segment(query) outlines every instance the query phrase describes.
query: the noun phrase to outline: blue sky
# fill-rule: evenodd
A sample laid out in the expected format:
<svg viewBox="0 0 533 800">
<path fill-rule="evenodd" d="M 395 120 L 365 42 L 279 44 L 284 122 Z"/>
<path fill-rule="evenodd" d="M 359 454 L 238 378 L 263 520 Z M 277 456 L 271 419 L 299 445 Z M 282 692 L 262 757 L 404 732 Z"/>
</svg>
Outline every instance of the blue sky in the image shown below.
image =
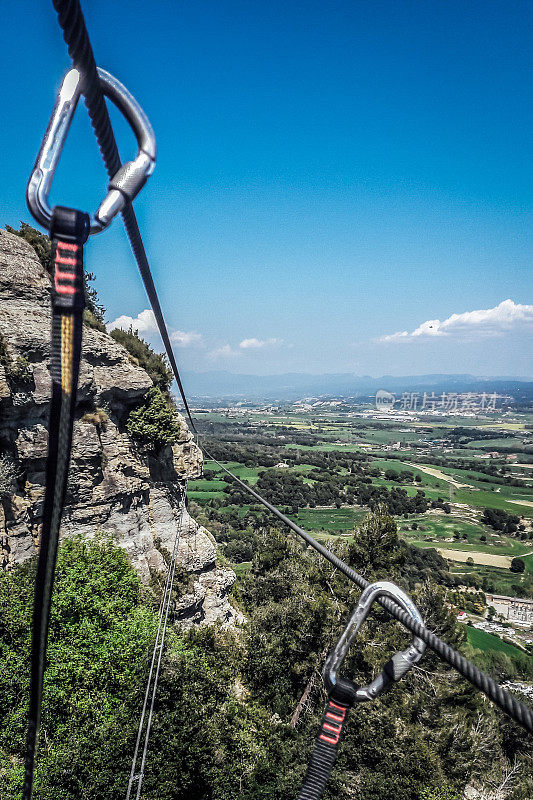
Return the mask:
<svg viewBox="0 0 533 800">
<path fill-rule="evenodd" d="M 188 370 L 222 369 L 262 374 L 288 371 L 402 375 L 438 372 L 531 376 L 533 159 L 532 64 L 533 5 L 528 2 L 438 2 L 359 0 L 344 2 L 154 2 L 87 0 L 83 5 L 98 62 L 122 80 L 145 107 L 158 138 L 158 165 L 135 205 L 180 364 Z M 0 224 L 29 220 L 24 201 L 25 185 L 61 79 L 69 62 L 50 1 L 18 0 L 4 13 L 0 33 L 4 77 L 0 84 L 2 175 Z M 158 346 L 143 289 L 119 219 L 107 232 L 91 238 L 86 255 L 110 321 L 131 316 L 145 337 Z M 95 210 L 107 183 L 84 107 L 79 107 L 52 194 L 52 201 Z M 123 122 L 114 114 L 122 156 L 127 159 L 135 147 Z"/>
</svg>

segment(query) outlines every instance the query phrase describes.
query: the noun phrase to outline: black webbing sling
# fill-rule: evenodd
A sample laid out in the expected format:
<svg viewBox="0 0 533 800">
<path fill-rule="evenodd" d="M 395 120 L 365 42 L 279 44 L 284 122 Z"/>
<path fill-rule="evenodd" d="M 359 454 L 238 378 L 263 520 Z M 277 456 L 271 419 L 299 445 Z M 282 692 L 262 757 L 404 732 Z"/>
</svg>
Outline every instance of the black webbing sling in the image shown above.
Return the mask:
<svg viewBox="0 0 533 800">
<path fill-rule="evenodd" d="M 349 680 L 339 679 L 338 683 L 329 695 L 318 733 L 315 741 L 302 787 L 298 796 L 298 800 L 320 800 L 324 792 L 337 757 L 349 712 L 356 700 L 357 686 Z"/>
<path fill-rule="evenodd" d="M 34 600 L 31 657 L 31 678 L 23 798 L 27 800 L 31 797 L 37 739 L 40 717 L 52 592 L 61 518 L 67 483 L 81 352 L 83 313 L 85 304 L 83 268 L 83 246 L 89 236 L 89 215 L 65 207 L 56 207 L 53 213 L 50 231 L 53 261 L 52 290 L 52 327 L 50 369 L 52 384 L 45 494 Z"/>
</svg>

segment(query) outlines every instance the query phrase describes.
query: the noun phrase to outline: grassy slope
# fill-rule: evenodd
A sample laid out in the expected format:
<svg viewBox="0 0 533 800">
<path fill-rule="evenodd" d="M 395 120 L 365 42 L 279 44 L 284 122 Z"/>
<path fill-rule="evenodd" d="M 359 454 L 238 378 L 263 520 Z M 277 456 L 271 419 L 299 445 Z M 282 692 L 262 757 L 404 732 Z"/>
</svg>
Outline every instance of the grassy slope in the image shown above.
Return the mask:
<svg viewBox="0 0 533 800">
<path fill-rule="evenodd" d="M 484 631 L 466 625 L 467 637 L 469 644 L 477 649 L 485 651 L 494 650 L 503 652 L 510 656 L 523 655 L 523 651 L 506 642 L 503 641 L 498 637 Z"/>
</svg>

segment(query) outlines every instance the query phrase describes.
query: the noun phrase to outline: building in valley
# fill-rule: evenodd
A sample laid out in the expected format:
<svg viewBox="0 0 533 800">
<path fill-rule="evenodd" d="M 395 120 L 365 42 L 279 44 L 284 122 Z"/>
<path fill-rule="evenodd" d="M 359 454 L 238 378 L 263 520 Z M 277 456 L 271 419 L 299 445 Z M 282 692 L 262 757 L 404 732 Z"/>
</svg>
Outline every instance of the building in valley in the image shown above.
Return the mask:
<svg viewBox="0 0 533 800">
<path fill-rule="evenodd" d="M 497 614 L 501 614 L 505 620 L 522 624 L 529 624 L 533 625 L 533 599 L 512 597 L 486 593 L 486 600 L 487 606 L 492 606 L 495 610 Z"/>
</svg>

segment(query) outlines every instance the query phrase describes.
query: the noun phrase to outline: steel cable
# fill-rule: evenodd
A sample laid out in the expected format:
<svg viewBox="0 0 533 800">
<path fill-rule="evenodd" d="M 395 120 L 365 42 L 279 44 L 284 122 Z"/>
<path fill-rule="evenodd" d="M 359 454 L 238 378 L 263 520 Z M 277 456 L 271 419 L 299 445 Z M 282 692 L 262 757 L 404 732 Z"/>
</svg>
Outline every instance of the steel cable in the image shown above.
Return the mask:
<svg viewBox="0 0 533 800">
<path fill-rule="evenodd" d="M 151 729 L 152 725 L 154 708 L 165 640 L 168 617 L 170 608 L 178 555 L 183 527 L 184 508 L 183 503 L 184 495 L 178 523 L 170 562 L 168 568 L 166 580 L 158 616 L 158 625 L 146 687 L 128 784 L 126 796 L 126 800 L 129 800 L 135 783 L 137 783 L 135 798 L 139 800 L 141 792 Z M 141 765 L 138 774 L 136 770 L 137 762 L 141 741 L 144 737 L 141 759 Z M 148 716 L 145 723 L 147 708 Z"/>
<path fill-rule="evenodd" d="M 97 73 L 97 67 L 79 0 L 52 0 L 73 65 L 82 74 L 84 100 L 98 144 L 109 178 L 113 178 L 121 166 L 121 162 L 108 111 Z M 126 230 L 158 327 L 172 370 L 179 388 L 184 406 L 193 431 L 197 432 L 188 404 L 166 326 L 133 206 L 128 202 L 122 212 L 122 216 Z"/>
<path fill-rule="evenodd" d="M 96 65 L 79 0 L 53 0 L 73 64 L 83 74 L 85 101 L 102 156 L 109 176 L 113 177 L 121 163 L 109 116 L 96 71 Z M 422 639 L 438 655 L 529 732 L 533 733 L 533 710 L 519 700 L 429 630 L 415 621 L 392 601 L 384 598 L 378 602 L 400 623 Z M 198 435 L 196 426 L 189 407 L 171 345 L 143 242 L 133 208 L 129 203 L 122 213 L 128 237 L 134 253 L 165 348 L 192 430 Z M 250 494 L 358 586 L 363 589 L 368 585 L 367 581 L 265 499 L 216 460 L 212 459 Z M 206 455 L 212 458 L 205 448 Z"/>
</svg>

